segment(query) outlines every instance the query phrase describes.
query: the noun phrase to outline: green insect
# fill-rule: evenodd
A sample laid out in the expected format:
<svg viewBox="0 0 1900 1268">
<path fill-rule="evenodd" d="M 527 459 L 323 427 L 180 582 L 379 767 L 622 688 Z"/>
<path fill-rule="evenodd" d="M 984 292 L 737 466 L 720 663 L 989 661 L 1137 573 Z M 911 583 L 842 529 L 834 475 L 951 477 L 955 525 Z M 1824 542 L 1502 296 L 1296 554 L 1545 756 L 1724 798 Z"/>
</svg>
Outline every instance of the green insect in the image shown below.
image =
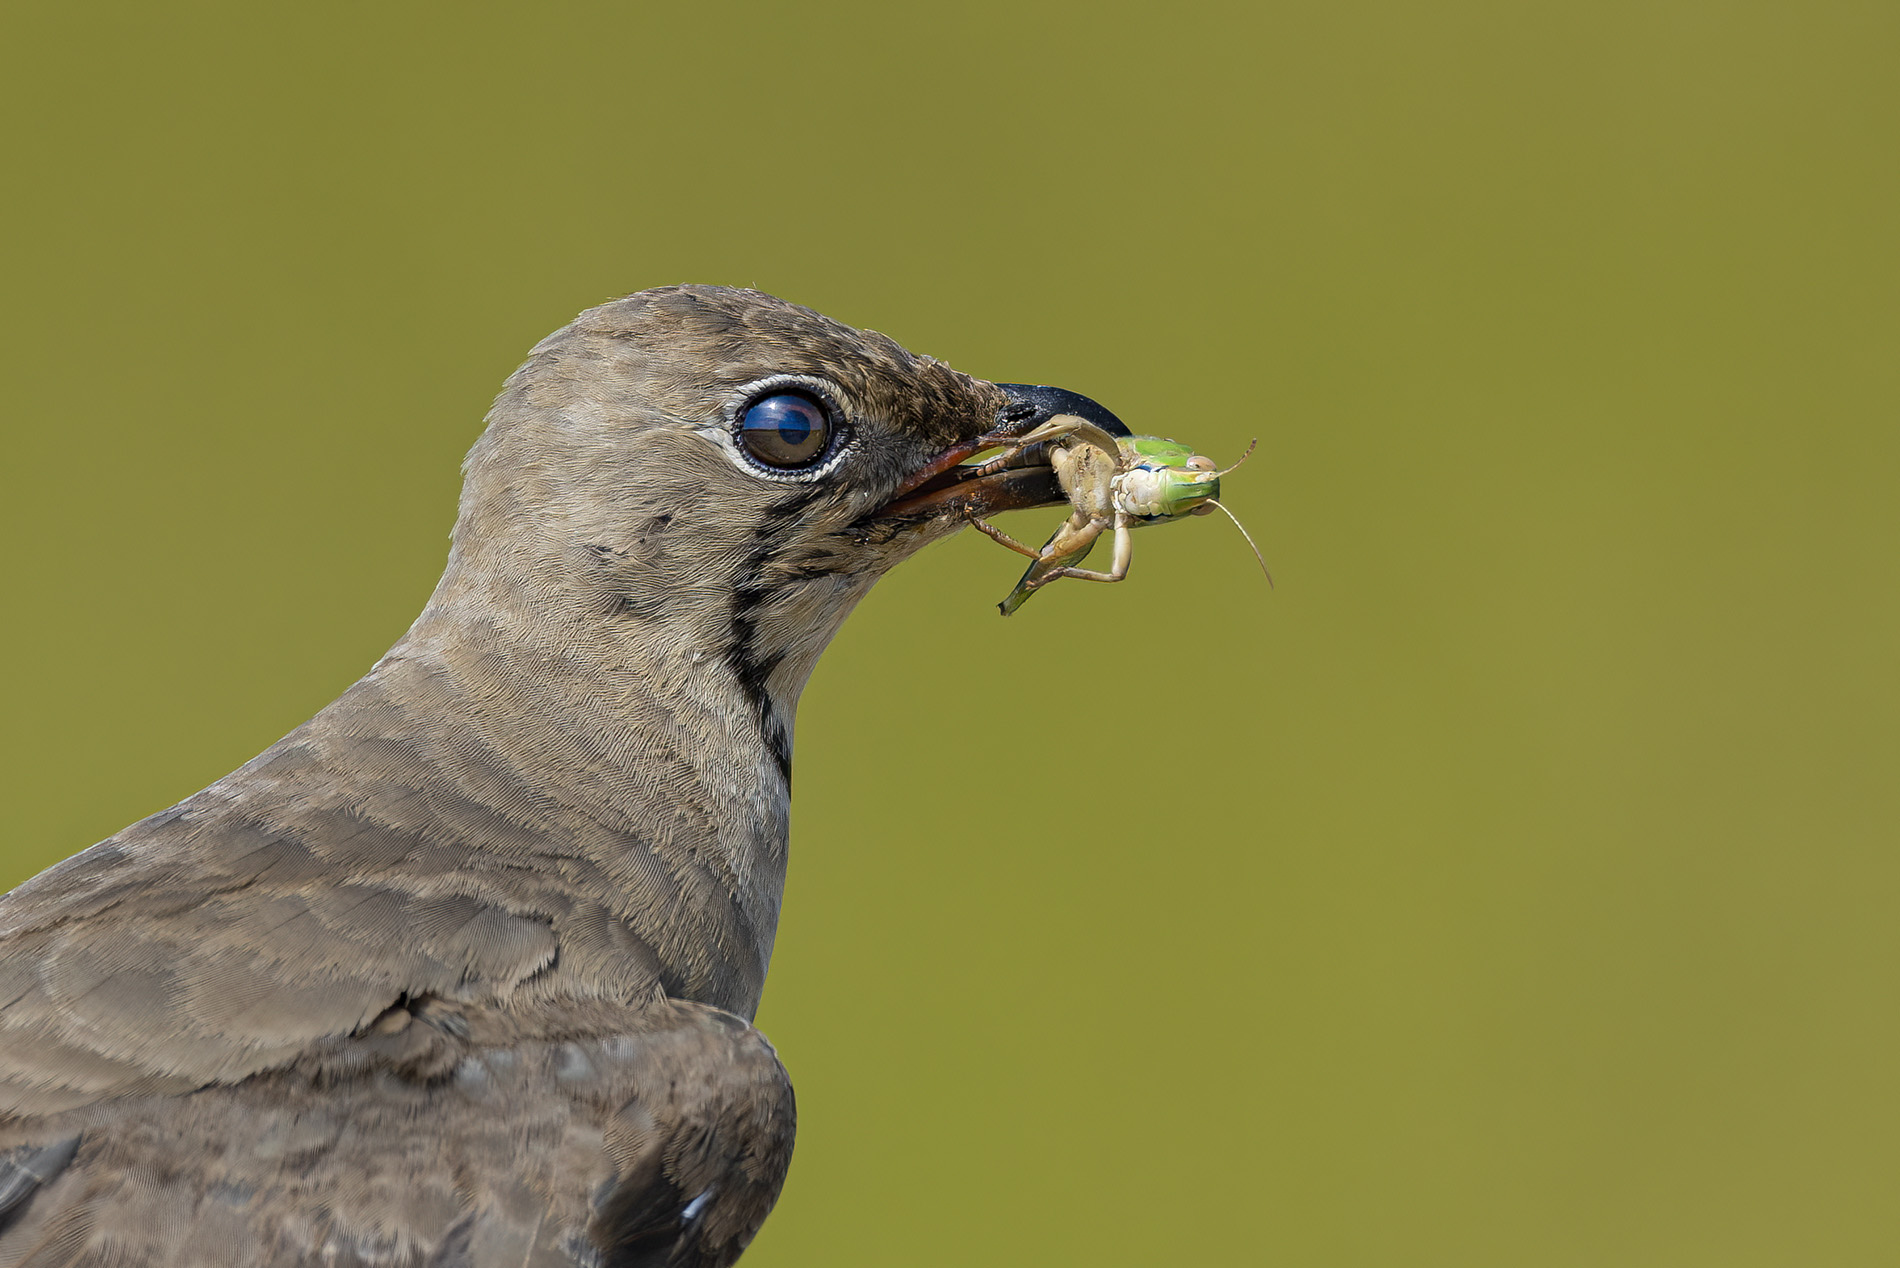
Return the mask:
<svg viewBox="0 0 1900 1268">
<path fill-rule="evenodd" d="M 1266 565 L 1245 527 L 1218 499 L 1221 477 L 1239 466 L 1254 449 L 1252 444 L 1238 461 L 1225 469 L 1179 442 L 1153 436 L 1113 436 L 1098 426 L 1071 415 L 1054 419 L 1010 443 L 1010 453 L 1047 441 L 1049 461 L 1073 511 L 1038 552 L 974 515 L 969 522 L 994 540 L 1034 561 L 998 609 L 1008 617 L 1038 589 L 1064 576 L 1110 583 L 1125 579 L 1132 556 L 1132 529 L 1220 510 L 1235 522 L 1266 573 Z M 1099 536 L 1113 529 L 1114 557 L 1108 572 L 1080 568 Z"/>
</svg>

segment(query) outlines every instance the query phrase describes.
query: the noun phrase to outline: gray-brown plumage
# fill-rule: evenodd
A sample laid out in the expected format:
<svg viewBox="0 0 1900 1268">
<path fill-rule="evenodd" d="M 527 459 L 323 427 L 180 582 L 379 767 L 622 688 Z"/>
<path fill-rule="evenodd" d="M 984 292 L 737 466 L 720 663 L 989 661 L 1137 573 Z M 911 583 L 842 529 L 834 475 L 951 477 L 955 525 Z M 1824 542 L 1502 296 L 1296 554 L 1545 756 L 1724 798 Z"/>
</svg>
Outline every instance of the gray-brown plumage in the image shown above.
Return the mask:
<svg viewBox="0 0 1900 1268">
<path fill-rule="evenodd" d="M 751 1025 L 771 953 L 785 868 L 793 710 L 817 656 L 856 601 L 893 563 L 961 526 L 960 514 L 1059 500 L 1045 466 L 971 480 L 950 467 L 993 429 L 1022 431 L 1082 398 L 980 382 L 889 342 L 756 292 L 680 286 L 597 307 L 541 344 L 508 382 L 470 459 L 447 571 L 420 618 L 371 672 L 313 719 L 213 786 L 65 862 L 0 899 L 0 1265 L 726 1265 L 738 1257 L 777 1197 L 793 1144 L 792 1090 L 772 1049 Z M 825 410 L 835 433 L 814 462 L 773 468 L 751 456 L 740 425 L 752 403 L 787 390 Z"/>
</svg>

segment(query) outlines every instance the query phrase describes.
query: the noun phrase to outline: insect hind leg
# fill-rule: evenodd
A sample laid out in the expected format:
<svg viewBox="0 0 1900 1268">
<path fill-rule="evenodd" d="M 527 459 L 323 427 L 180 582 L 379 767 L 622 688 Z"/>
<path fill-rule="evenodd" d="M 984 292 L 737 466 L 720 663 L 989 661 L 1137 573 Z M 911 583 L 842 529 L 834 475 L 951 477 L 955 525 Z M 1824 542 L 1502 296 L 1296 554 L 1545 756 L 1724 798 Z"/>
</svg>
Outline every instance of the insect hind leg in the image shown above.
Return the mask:
<svg viewBox="0 0 1900 1268">
<path fill-rule="evenodd" d="M 1040 552 L 1026 545 L 979 517 L 970 516 L 969 523 L 994 541 L 1016 552 L 1032 559 L 1038 559 L 1042 557 Z"/>
<path fill-rule="evenodd" d="M 1117 514 L 1114 531 L 1114 551 L 1111 567 L 1108 572 L 1074 567 L 1055 568 L 1028 584 L 1030 589 L 1038 588 L 1060 577 L 1066 577 L 1108 583 L 1125 581 L 1132 558 L 1132 532 L 1127 516 Z"/>
</svg>

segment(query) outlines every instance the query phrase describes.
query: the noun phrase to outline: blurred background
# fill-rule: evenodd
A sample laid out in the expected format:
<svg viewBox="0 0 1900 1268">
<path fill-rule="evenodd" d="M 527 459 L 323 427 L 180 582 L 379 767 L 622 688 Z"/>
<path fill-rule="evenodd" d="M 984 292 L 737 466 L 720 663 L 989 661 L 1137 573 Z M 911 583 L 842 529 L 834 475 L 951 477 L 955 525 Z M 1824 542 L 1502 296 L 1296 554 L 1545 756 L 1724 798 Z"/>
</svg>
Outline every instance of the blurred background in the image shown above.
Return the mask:
<svg viewBox="0 0 1900 1268">
<path fill-rule="evenodd" d="M 894 573 L 850 622 L 808 689 L 799 727 L 793 876 L 762 1022 L 796 1078 L 802 1123 L 791 1183 L 747 1265 L 1753 1266 L 1890 1264 L 1900 1258 L 1896 989 L 1900 319 L 1899 7 L 1879 1 L 1182 5 L 958 5 L 14 5 L 0 30 L 5 160 L 5 719 L 0 884 L 9 884 L 210 782 L 327 703 L 407 627 L 441 568 L 464 454 L 496 389 L 538 337 L 615 294 L 685 280 L 760 286 L 989 378 L 1066 385 L 1224 460 L 1261 441 L 1227 491 L 1276 573 L 1270 592 L 1231 525 L 1209 518 L 1143 534 L 1126 586 L 1056 585 L 1006 623 L 994 613 L 1021 561 L 970 532 Z"/>
</svg>

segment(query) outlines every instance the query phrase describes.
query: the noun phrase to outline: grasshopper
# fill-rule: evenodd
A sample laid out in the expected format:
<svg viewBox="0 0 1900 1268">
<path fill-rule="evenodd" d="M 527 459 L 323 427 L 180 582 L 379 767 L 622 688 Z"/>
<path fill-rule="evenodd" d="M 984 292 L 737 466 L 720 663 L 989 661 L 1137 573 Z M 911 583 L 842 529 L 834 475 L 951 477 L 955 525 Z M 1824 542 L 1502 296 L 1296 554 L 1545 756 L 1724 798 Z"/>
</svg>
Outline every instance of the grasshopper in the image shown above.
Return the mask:
<svg viewBox="0 0 1900 1268">
<path fill-rule="evenodd" d="M 1007 444 L 1008 453 L 992 463 L 1007 464 L 1013 454 L 1033 444 L 1047 442 L 1049 460 L 1073 510 L 1039 551 L 1028 547 L 977 516 L 969 517 L 973 526 L 1006 547 L 1034 560 L 1012 591 L 998 606 L 1004 616 L 1012 614 L 1038 589 L 1062 577 L 1117 583 L 1126 577 L 1132 554 L 1131 529 L 1220 510 L 1235 522 L 1266 573 L 1266 565 L 1245 526 L 1219 501 L 1219 478 L 1239 466 L 1254 449 L 1252 443 L 1238 461 L 1225 469 L 1181 443 L 1154 436 L 1115 436 L 1093 424 L 1069 414 L 1050 421 Z M 1098 571 L 1080 567 L 1101 535 L 1113 528 L 1114 552 L 1110 570 Z"/>
</svg>

